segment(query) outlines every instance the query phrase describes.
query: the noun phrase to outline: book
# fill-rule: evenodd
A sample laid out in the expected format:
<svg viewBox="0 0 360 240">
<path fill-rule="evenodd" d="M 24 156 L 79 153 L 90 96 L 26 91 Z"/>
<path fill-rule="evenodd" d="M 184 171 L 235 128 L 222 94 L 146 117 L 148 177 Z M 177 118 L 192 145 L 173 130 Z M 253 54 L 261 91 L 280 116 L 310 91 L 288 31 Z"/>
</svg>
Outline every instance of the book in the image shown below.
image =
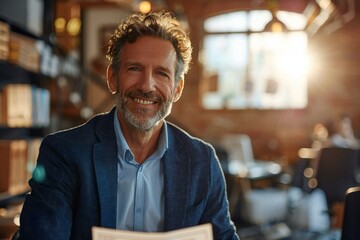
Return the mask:
<svg viewBox="0 0 360 240">
<path fill-rule="evenodd" d="M 25 140 L 24 139 L 8 140 L 0 140 L 0 162 L 2 166 L 0 169 L 0 193 L 5 192 L 15 195 L 29 190 L 28 181 L 31 178 L 33 170 L 34 170 L 42 138 L 34 138 Z"/>
<path fill-rule="evenodd" d="M 5 120 L 5 124 L 11 127 L 30 127 L 32 124 L 32 100 L 31 85 L 27 84 L 8 84 L 3 88 L 2 110 L 4 115 L 3 117 Z"/>
<path fill-rule="evenodd" d="M 200 225 L 167 232 L 138 232 L 121 230 L 105 228 L 101 227 L 92 227 L 92 240 L 213 240 L 212 227 L 210 223 Z"/>
<path fill-rule="evenodd" d="M 32 72 L 39 73 L 40 63 L 40 54 L 36 46 L 37 40 L 14 32 L 10 31 L 9 50 L 9 54 L 8 58 L 9 62 L 17 65 L 27 70 Z"/>
<path fill-rule="evenodd" d="M 10 127 L 45 127 L 49 126 L 50 122 L 50 91 L 46 89 L 36 87 L 29 84 L 22 83 L 14 84 L 7 84 L 2 90 L 0 94 L 0 124 L 9 126 Z"/>
<path fill-rule="evenodd" d="M 47 127 L 50 123 L 50 91 L 46 89 L 34 87 L 32 87 L 32 125 L 34 126 L 43 127 Z"/>
<path fill-rule="evenodd" d="M 0 192 L 7 192 L 11 194 L 17 194 L 23 192 L 27 186 L 25 185 L 27 154 L 27 142 L 24 140 L 0 140 L 0 160 L 2 167 L 0 170 Z"/>
<path fill-rule="evenodd" d="M 9 55 L 9 50 L 10 28 L 8 24 L 4 22 L 0 21 L 0 60 L 7 60 Z"/>
</svg>

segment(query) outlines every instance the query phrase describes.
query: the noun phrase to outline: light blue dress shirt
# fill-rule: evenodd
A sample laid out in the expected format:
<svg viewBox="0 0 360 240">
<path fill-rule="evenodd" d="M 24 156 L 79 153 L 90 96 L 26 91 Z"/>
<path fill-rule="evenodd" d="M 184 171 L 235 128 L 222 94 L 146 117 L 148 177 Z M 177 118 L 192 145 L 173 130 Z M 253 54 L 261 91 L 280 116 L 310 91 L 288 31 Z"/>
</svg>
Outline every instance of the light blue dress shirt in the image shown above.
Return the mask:
<svg viewBox="0 0 360 240">
<path fill-rule="evenodd" d="M 126 230 L 148 232 L 158 232 L 164 230 L 164 184 L 163 163 L 162 158 L 168 147 L 167 130 L 165 122 L 161 132 L 157 149 L 149 158 L 145 160 L 143 164 L 139 164 L 135 159 L 123 135 L 117 117 L 115 113 L 114 122 L 118 152 L 118 179 L 117 202 L 117 215 L 116 228 Z"/>
</svg>

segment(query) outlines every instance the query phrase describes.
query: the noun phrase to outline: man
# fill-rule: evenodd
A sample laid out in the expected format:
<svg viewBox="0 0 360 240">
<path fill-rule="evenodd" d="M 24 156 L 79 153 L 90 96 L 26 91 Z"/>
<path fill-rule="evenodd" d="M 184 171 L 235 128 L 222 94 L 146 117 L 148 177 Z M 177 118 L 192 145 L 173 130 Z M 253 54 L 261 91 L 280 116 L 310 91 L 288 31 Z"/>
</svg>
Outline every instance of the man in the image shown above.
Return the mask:
<svg viewBox="0 0 360 240">
<path fill-rule="evenodd" d="M 330 147 L 338 147 L 356 149 L 360 149 L 360 142 L 356 137 L 353 130 L 351 117 L 347 114 L 346 113 L 342 113 L 337 115 L 336 115 L 334 119 L 328 124 L 329 138 L 327 142 L 327 146 Z"/>
<path fill-rule="evenodd" d="M 180 129 L 164 120 L 171 110 L 172 104 L 180 98 L 184 85 L 184 76 L 188 69 L 192 50 L 189 38 L 169 12 L 161 11 L 146 15 L 134 14 L 120 24 L 110 39 L 108 53 L 110 62 L 107 73 L 108 88 L 116 99 L 116 107 L 110 112 L 96 116 L 83 125 L 72 129 L 52 134 L 44 138 L 40 150 L 36 171 L 43 169 L 44 175 L 41 179 L 34 176 L 30 181 L 31 192 L 26 198 L 20 220 L 20 234 L 23 239 L 91 239 L 91 226 L 99 226 L 136 231 L 157 232 L 174 230 L 210 222 L 213 227 L 214 239 L 238 239 L 229 214 L 224 177 L 213 148 L 200 140 L 192 137 Z"/>
</svg>

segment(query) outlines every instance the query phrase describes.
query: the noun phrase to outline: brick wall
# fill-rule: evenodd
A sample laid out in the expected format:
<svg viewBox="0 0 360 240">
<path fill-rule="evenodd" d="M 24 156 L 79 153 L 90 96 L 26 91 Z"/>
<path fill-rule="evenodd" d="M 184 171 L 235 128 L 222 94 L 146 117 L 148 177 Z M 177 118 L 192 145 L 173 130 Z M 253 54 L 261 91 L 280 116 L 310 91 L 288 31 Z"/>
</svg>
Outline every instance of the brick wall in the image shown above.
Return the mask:
<svg viewBox="0 0 360 240">
<path fill-rule="evenodd" d="M 199 46 L 197 42 L 200 39 L 195 29 L 199 27 L 199 22 L 188 19 L 191 23 L 194 52 L 192 68 L 186 77 L 184 93 L 181 100 L 174 105 L 173 112 L 169 119 L 194 135 L 216 144 L 219 138 L 226 133 L 245 133 L 251 136 L 255 157 L 271 158 L 280 155 L 290 163 L 297 161 L 297 150 L 302 147 L 309 147 L 311 143 L 310 134 L 314 125 L 319 122 L 326 122 L 338 113 L 343 112 L 349 113 L 353 120 L 353 124 L 356 135 L 360 137 L 360 17 L 358 16 L 340 29 L 330 34 L 323 33 L 310 41 L 311 52 L 315 55 L 311 74 L 309 74 L 309 101 L 307 109 L 299 110 L 207 110 L 202 109 L 199 103 L 199 81 L 201 68 L 196 62 Z"/>
</svg>

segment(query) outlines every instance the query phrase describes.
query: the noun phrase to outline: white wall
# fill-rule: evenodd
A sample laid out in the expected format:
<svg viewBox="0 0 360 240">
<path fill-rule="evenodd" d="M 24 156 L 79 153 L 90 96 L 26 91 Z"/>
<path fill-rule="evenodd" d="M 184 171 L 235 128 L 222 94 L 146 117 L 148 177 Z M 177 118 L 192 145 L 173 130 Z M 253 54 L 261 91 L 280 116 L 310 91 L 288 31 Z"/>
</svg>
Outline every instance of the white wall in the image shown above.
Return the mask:
<svg viewBox="0 0 360 240">
<path fill-rule="evenodd" d="M 128 10 L 119 8 L 89 8 L 84 10 L 83 21 L 83 59 L 83 66 L 86 72 L 87 71 L 91 70 L 91 62 L 97 58 L 106 62 L 105 56 L 102 55 L 102 47 L 101 34 L 100 30 L 105 26 L 116 26 L 123 18 L 127 17 L 130 13 Z M 88 78 L 87 80 L 87 94 L 86 99 L 87 105 L 93 109 L 96 113 L 110 110 L 114 102 L 108 100 L 112 97 L 112 96 L 107 89 L 101 88 Z M 105 71 L 103 71 L 99 77 L 101 77 L 103 81 L 103 86 L 106 86 Z"/>
<path fill-rule="evenodd" d="M 119 8 L 89 8 L 84 10 L 83 25 L 83 45 L 84 53 L 83 51 L 84 62 L 85 66 L 89 66 L 90 62 L 94 59 L 99 56 L 101 51 L 100 34 L 100 30 L 103 26 L 116 25 L 124 18 L 129 14 L 129 11 Z"/>
</svg>

